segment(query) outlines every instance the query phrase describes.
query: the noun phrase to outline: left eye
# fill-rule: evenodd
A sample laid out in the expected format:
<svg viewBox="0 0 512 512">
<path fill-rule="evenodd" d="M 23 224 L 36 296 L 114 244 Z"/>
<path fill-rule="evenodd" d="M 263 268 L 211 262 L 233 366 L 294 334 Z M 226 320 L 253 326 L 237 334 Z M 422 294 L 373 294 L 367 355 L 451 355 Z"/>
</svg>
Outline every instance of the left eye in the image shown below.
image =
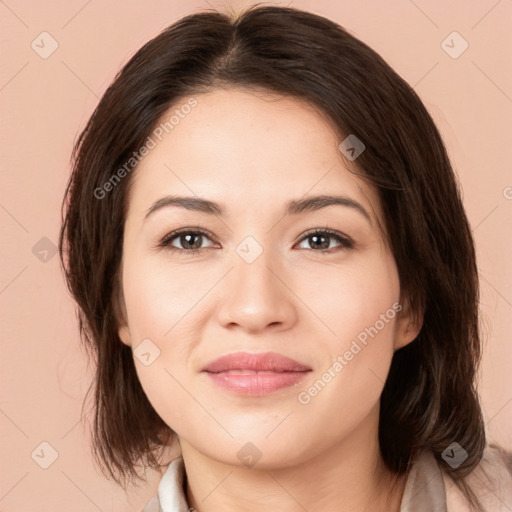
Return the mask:
<svg viewBox="0 0 512 512">
<path fill-rule="evenodd" d="M 348 249 L 352 248 L 354 244 L 350 238 L 337 232 L 329 230 L 316 230 L 306 234 L 301 240 L 307 240 L 311 243 L 316 244 L 317 247 L 322 246 L 319 251 L 313 251 L 316 252 L 330 252 L 330 242 L 328 241 L 326 245 L 322 240 L 330 240 L 329 239 L 337 241 L 342 248 Z"/>
<path fill-rule="evenodd" d="M 179 251 L 183 253 L 196 253 L 208 247 L 201 247 L 201 243 L 204 238 L 211 240 L 207 233 L 201 230 L 188 230 L 170 233 L 158 244 L 162 247 L 166 247 L 173 251 Z M 321 253 L 332 252 L 330 240 L 335 240 L 342 248 L 349 249 L 355 246 L 350 238 L 337 232 L 329 230 L 320 230 L 316 229 L 307 233 L 300 239 L 300 242 L 309 241 L 309 244 L 318 249 L 308 249 Z M 177 247 L 171 243 L 175 240 L 179 240 L 181 247 Z"/>
</svg>

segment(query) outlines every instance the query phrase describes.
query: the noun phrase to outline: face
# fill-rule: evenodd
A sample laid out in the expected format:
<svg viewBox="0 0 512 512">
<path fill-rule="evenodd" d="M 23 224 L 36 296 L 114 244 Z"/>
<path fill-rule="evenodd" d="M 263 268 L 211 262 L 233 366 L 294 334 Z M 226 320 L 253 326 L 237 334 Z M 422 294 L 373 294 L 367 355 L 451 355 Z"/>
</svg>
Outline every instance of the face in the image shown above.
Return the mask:
<svg viewBox="0 0 512 512">
<path fill-rule="evenodd" d="M 134 174 L 126 222 L 122 261 L 123 315 L 118 332 L 123 343 L 132 347 L 140 383 L 156 411 L 181 439 L 206 456 L 231 464 L 242 464 L 239 451 L 248 441 L 258 448 L 267 467 L 300 463 L 347 439 L 376 409 L 395 349 L 413 340 L 419 331 L 401 307 L 399 278 L 394 258 L 384 241 L 382 209 L 376 191 L 349 171 L 338 147 L 341 141 L 327 120 L 310 106 L 291 98 L 265 95 L 234 89 L 196 95 L 197 103 L 142 160 Z M 270 352 L 289 358 L 302 366 L 287 367 L 277 357 L 269 357 L 276 367 L 239 368 L 254 361 L 251 356 Z M 230 360 L 231 364 L 208 368 L 222 372 L 203 371 L 214 359 L 242 351 L 249 357 Z M 195 202 L 167 204 L 158 201 L 170 196 L 191 198 Z M 320 201 L 291 205 L 318 196 L 337 196 L 341 202 Z"/>
</svg>

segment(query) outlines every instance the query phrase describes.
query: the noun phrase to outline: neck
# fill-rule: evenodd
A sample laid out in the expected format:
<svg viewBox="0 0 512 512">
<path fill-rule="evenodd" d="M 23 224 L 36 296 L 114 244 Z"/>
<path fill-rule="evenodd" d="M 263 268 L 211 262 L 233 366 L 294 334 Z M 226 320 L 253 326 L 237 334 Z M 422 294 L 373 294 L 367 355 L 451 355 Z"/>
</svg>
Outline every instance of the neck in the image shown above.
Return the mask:
<svg viewBox="0 0 512 512">
<path fill-rule="evenodd" d="M 186 482 L 186 494 L 189 505 L 199 512 L 211 512 L 221 510 L 228 512 L 255 512 L 264 509 L 274 509 L 283 512 L 303 512 L 307 510 L 321 510 L 325 512 L 342 512 L 363 511 L 382 512 L 399 511 L 406 478 L 402 477 L 396 480 L 385 466 L 380 452 L 378 440 L 378 409 L 371 413 L 363 425 L 358 425 L 350 435 L 312 457 L 304 457 L 303 461 L 292 466 L 263 469 L 227 464 L 200 453 L 182 439 L 180 441 L 187 477 Z M 397 485 L 392 487 L 394 481 Z"/>
</svg>

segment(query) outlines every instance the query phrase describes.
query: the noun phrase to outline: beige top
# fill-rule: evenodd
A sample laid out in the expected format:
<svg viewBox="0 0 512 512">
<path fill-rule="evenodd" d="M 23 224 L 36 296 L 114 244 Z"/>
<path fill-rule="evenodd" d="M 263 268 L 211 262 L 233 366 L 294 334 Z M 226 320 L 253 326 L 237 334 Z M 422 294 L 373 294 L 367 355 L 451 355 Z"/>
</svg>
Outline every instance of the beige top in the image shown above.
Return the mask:
<svg viewBox="0 0 512 512">
<path fill-rule="evenodd" d="M 465 512 L 469 510 L 455 484 L 440 467 L 431 451 L 424 450 L 413 464 L 408 476 L 401 503 L 400 512 Z M 496 450 L 488 447 L 484 453 L 484 457 L 478 468 L 466 479 L 482 502 L 487 512 L 512 512 L 512 467 L 507 468 Z M 158 489 L 158 494 L 149 501 L 141 512 L 191 512 L 195 510 L 187 504 L 184 482 L 185 474 L 182 456 L 171 462 L 161 479 Z M 489 481 L 479 471 L 483 466 L 489 475 Z"/>
</svg>

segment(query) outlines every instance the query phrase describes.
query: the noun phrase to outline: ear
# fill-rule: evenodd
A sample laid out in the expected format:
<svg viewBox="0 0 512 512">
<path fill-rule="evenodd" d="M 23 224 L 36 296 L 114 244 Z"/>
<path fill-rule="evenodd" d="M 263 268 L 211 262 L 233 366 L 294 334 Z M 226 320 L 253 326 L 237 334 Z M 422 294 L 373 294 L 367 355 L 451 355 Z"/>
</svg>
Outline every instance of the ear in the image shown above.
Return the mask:
<svg viewBox="0 0 512 512">
<path fill-rule="evenodd" d="M 398 313 L 395 328 L 395 340 L 394 347 L 395 351 L 405 346 L 414 341 L 420 332 L 423 325 L 424 315 L 424 310 L 418 311 L 412 307 L 408 298 L 401 302 L 402 306 L 402 310 Z"/>
<path fill-rule="evenodd" d="M 130 346 L 131 346 L 131 335 L 128 327 L 126 324 L 121 326 L 118 329 L 118 335 L 120 339 L 125 345 Z"/>
<path fill-rule="evenodd" d="M 118 290 L 116 302 L 114 308 L 116 316 L 118 328 L 118 335 L 122 343 L 128 346 L 132 346 L 132 339 L 130 331 L 128 326 L 127 317 L 126 307 L 124 299 L 124 294 Z"/>
</svg>

